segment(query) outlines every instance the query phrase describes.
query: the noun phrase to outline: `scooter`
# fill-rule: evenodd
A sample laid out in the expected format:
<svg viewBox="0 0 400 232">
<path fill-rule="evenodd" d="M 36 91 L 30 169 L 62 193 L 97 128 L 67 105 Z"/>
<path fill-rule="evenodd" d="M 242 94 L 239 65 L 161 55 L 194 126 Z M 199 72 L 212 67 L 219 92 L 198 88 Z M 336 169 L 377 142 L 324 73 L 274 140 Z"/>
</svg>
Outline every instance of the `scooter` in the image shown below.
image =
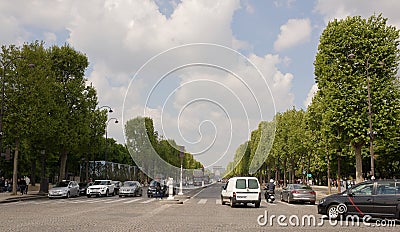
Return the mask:
<svg viewBox="0 0 400 232">
<path fill-rule="evenodd" d="M 275 197 L 273 193 L 269 193 L 267 190 L 265 193 L 265 198 L 268 203 L 273 203 L 275 201 Z"/>
</svg>

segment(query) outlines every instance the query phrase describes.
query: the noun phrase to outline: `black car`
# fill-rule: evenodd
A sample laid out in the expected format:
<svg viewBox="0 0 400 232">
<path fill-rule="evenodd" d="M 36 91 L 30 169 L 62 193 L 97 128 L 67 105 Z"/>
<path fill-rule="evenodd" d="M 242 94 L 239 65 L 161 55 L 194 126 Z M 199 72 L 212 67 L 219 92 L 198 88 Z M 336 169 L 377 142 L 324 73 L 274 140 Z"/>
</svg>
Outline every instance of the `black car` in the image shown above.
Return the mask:
<svg viewBox="0 0 400 232">
<path fill-rule="evenodd" d="M 93 184 L 92 182 L 88 183 L 82 182 L 80 183 L 79 184 L 79 195 L 81 196 L 86 195 L 86 193 L 87 187 L 91 186 Z"/>
<path fill-rule="evenodd" d="M 149 185 L 147 191 L 147 195 L 149 198 L 152 197 L 163 197 L 168 196 L 168 188 L 165 184 L 158 182 L 160 181 L 152 180 Z"/>
<path fill-rule="evenodd" d="M 320 200 L 318 207 L 318 213 L 325 215 L 332 219 L 344 218 L 347 215 L 356 215 L 362 218 L 367 215 L 373 218 L 396 218 L 400 219 L 400 180 L 378 180 L 376 181 L 367 181 L 360 183 L 341 193 L 328 196 Z"/>
</svg>

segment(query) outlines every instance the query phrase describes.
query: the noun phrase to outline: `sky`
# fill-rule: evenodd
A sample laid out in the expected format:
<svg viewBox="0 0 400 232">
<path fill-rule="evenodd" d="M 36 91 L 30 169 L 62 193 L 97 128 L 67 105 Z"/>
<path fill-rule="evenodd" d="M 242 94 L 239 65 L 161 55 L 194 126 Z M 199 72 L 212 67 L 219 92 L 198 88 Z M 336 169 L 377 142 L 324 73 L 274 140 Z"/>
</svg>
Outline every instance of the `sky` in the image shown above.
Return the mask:
<svg viewBox="0 0 400 232">
<path fill-rule="evenodd" d="M 99 106 L 111 106 L 115 112 L 109 114 L 109 118 L 116 118 L 121 122 L 107 124 L 108 138 L 114 138 L 120 143 L 125 143 L 124 126 L 126 121 L 139 116 L 153 117 L 155 128 L 163 139 L 173 139 L 207 167 L 218 165 L 224 166 L 231 161 L 237 148 L 247 140 L 260 121 L 270 121 L 275 114 L 293 108 L 305 110 L 317 88 L 314 81 L 313 66 L 320 36 L 329 21 L 357 15 L 367 18 L 374 14 L 382 13 L 390 25 L 400 28 L 400 1 L 394 0 L 369 1 L 365 0 L 309 0 L 305 1 L 285 0 L 258 1 L 254 0 L 119 0 L 65 0 L 31 1 L 16 0 L 12 1 L 0 1 L 1 45 L 20 45 L 38 40 L 45 42 L 46 46 L 70 44 L 73 48 L 87 55 L 90 63 L 86 72 L 87 84 L 93 84 L 98 93 Z"/>
</svg>

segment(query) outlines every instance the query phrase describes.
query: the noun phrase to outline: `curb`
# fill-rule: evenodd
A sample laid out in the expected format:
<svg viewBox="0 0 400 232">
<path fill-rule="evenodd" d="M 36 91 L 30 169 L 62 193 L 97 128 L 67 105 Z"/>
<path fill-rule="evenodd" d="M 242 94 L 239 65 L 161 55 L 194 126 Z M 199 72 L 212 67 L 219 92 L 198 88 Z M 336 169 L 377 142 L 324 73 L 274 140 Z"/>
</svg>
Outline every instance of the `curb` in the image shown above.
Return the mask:
<svg viewBox="0 0 400 232">
<path fill-rule="evenodd" d="M 38 199 L 47 198 L 47 195 L 32 195 L 30 196 L 19 196 L 21 197 L 16 196 L 12 196 L 9 198 L 2 200 L 0 200 L 0 204 L 7 203 L 22 201 L 33 200 Z"/>
</svg>

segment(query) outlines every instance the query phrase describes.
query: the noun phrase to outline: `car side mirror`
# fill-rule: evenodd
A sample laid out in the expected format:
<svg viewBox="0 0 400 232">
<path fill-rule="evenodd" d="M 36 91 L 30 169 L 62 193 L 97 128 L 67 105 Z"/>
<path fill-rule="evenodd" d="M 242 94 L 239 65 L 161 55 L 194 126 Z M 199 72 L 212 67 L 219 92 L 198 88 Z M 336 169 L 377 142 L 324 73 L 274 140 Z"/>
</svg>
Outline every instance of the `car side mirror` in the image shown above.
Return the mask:
<svg viewBox="0 0 400 232">
<path fill-rule="evenodd" d="M 221 186 L 222 191 L 223 190 L 226 190 L 225 186 Z"/>
</svg>

